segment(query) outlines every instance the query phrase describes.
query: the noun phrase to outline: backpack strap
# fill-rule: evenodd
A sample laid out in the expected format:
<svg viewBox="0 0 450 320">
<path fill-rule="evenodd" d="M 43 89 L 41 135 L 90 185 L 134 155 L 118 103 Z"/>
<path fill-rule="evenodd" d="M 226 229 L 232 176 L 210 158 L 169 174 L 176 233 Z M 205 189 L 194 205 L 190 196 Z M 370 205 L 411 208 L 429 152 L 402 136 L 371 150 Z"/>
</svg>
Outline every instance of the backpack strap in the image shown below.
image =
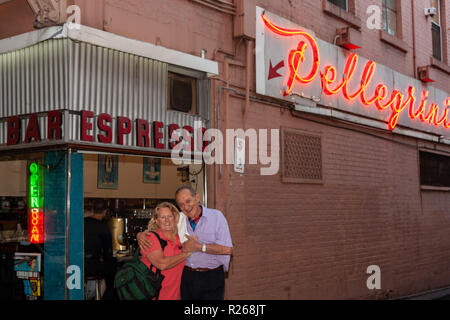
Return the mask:
<svg viewBox="0 0 450 320">
<path fill-rule="evenodd" d="M 149 232 L 153 233 L 156 236 L 159 241 L 160 244 L 163 252 L 167 244 L 167 241 L 160 238 L 159 234 L 157 232 L 151 231 Z M 135 253 L 134 258 L 138 259 L 140 252 L 140 247 L 138 247 Z"/>
<path fill-rule="evenodd" d="M 159 234 L 157 232 L 151 231 L 149 232 L 153 233 L 156 236 L 159 241 L 163 252 L 164 252 L 164 250 L 167 244 L 167 241 L 160 238 Z"/>
<path fill-rule="evenodd" d="M 167 241 L 162 239 L 161 238 L 157 232 L 151 231 L 149 232 L 153 233 L 156 236 L 160 243 L 163 253 L 164 255 L 164 250 L 167 244 Z M 156 274 L 160 274 L 161 272 L 162 271 L 155 267 L 156 271 Z M 155 300 L 159 300 L 159 291 L 155 298 Z M 150 265 L 150 270 L 152 269 L 153 265 Z"/>
</svg>

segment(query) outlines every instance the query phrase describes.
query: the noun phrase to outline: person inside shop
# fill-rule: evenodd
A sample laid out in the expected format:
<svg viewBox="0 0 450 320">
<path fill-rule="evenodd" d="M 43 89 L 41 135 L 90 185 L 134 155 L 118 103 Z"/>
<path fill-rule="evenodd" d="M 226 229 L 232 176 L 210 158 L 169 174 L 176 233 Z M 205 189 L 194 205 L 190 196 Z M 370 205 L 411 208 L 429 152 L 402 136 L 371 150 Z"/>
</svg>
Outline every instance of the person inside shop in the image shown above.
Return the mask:
<svg viewBox="0 0 450 320">
<path fill-rule="evenodd" d="M 200 197 L 191 186 L 181 186 L 175 193 L 176 202 L 182 212 L 187 217 L 186 221 L 187 239 L 183 244 L 183 250 L 193 253 L 186 261 L 182 276 L 180 290 L 182 300 L 224 300 L 225 277 L 225 273 L 228 269 L 233 247 L 230 233 L 227 221 L 222 212 L 218 210 L 207 208 L 200 204 Z M 148 233 L 139 233 L 137 237 L 140 247 L 144 250 L 156 242 L 148 239 Z"/>
<path fill-rule="evenodd" d="M 144 250 L 141 250 L 141 261 L 148 267 L 154 266 L 159 269 L 164 277 L 159 295 L 159 300 L 180 300 L 180 286 L 182 274 L 186 260 L 192 253 L 182 246 L 178 232 L 179 211 L 174 205 L 168 202 L 163 202 L 156 207 L 148 226 L 148 230 L 158 233 L 161 239 L 168 242 L 163 251 L 159 242 L 155 234 L 149 232 L 146 236 L 153 245 Z"/>
<path fill-rule="evenodd" d="M 112 235 L 105 220 L 109 213 L 108 205 L 106 200 L 96 200 L 93 206 L 93 215 L 85 218 L 84 221 L 84 251 L 85 277 L 98 276 L 103 276 L 105 281 L 106 287 L 102 300 L 111 300 L 115 298 L 114 293 L 114 278 L 117 266 L 117 260 L 113 257 L 112 242 Z"/>
</svg>

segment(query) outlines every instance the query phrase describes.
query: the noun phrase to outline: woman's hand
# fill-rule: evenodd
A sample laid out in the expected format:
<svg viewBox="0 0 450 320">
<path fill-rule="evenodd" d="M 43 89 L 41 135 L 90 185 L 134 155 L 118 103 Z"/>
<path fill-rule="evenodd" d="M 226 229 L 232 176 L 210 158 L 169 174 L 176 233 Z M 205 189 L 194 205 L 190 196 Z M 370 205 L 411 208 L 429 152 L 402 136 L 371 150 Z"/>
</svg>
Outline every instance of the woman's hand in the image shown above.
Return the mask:
<svg viewBox="0 0 450 320">
<path fill-rule="evenodd" d="M 149 239 L 148 236 L 152 233 L 149 231 L 145 231 L 143 232 L 139 232 L 136 237 L 139 246 L 141 251 L 145 251 L 151 249 L 152 247 L 152 243 Z"/>
</svg>

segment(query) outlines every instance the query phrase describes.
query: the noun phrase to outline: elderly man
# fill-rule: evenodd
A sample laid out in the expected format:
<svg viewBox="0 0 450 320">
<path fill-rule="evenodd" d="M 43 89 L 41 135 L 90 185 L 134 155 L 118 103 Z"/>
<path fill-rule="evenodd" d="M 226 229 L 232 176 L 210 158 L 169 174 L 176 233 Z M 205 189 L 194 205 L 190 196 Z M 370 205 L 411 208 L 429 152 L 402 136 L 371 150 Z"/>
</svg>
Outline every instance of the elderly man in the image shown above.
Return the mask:
<svg viewBox="0 0 450 320">
<path fill-rule="evenodd" d="M 181 298 L 184 300 L 222 300 L 224 296 L 225 279 L 224 272 L 228 271 L 230 256 L 232 253 L 232 242 L 227 221 L 223 214 L 218 210 L 210 209 L 205 207 L 200 204 L 200 197 L 191 186 L 182 186 L 176 191 L 175 196 L 176 201 L 179 207 L 186 218 L 180 220 L 179 231 L 184 233 L 179 234 L 181 240 L 184 236 L 188 240 L 183 243 L 184 250 L 194 252 L 186 261 L 185 267 L 183 271 L 181 283 Z M 147 242 L 144 232 L 137 235 L 140 246 L 144 248 L 152 244 Z M 183 229 L 190 235 L 185 235 Z"/>
</svg>

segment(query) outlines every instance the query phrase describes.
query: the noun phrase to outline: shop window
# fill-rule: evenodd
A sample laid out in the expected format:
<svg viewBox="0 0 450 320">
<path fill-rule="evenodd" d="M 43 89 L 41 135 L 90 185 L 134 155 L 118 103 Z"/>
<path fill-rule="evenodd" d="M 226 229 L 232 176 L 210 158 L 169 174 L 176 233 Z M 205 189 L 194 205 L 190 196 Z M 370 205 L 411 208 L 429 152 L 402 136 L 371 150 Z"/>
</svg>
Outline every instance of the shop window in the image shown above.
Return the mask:
<svg viewBox="0 0 450 320">
<path fill-rule="evenodd" d="M 113 177 L 105 177 L 106 170 L 101 168 L 105 166 L 97 154 L 87 153 L 84 157 L 84 181 L 83 185 L 84 195 L 84 216 L 88 217 L 93 215 L 94 203 L 99 200 L 107 200 L 110 211 L 110 216 L 108 222 L 112 236 L 112 248 L 114 256 L 123 261 L 132 256 L 138 246 L 136 238 L 137 233 L 146 230 L 154 208 L 161 202 L 172 202 L 175 206 L 174 195 L 178 187 L 184 184 L 190 184 L 200 195 L 202 203 L 206 203 L 204 167 L 200 164 L 180 165 L 175 165 L 170 158 L 146 157 L 127 155 L 118 156 L 116 165 L 117 170 Z M 105 184 L 109 184 L 108 188 L 104 188 Z"/>
<path fill-rule="evenodd" d="M 169 71 L 168 80 L 168 106 L 169 110 L 172 110 L 192 114 L 197 114 L 197 79 L 187 76 L 170 72 Z"/>
<path fill-rule="evenodd" d="M 383 0 L 383 30 L 387 32 L 389 34 L 393 36 L 397 36 L 397 0 Z"/>
<path fill-rule="evenodd" d="M 322 150 L 322 139 L 321 135 L 294 129 L 282 129 L 282 155 L 283 159 L 282 164 L 282 181 L 288 183 L 323 183 Z"/>
<path fill-rule="evenodd" d="M 432 0 L 432 7 L 436 8 L 436 13 L 432 18 L 431 28 L 432 38 L 433 57 L 438 60 L 442 62 L 442 32 L 441 28 L 440 7 L 440 0 Z"/>
<path fill-rule="evenodd" d="M 43 201 L 36 198 L 42 196 L 43 186 L 38 183 L 37 168 L 32 170 L 33 174 L 29 172 L 30 164 L 37 162 L 28 160 L 26 156 L 9 156 L 0 158 L 0 175 L 3 182 L 0 186 L 0 300 L 41 300 L 43 296 L 44 284 L 43 278 L 44 258 L 43 241 L 34 241 L 37 234 L 43 237 L 42 220 Z M 32 206 L 39 207 L 40 210 L 33 210 Z M 41 155 L 34 154 L 38 159 Z"/>
<path fill-rule="evenodd" d="M 450 156 L 420 151 L 420 175 L 421 185 L 424 186 L 443 187 L 450 188 Z"/>
</svg>

